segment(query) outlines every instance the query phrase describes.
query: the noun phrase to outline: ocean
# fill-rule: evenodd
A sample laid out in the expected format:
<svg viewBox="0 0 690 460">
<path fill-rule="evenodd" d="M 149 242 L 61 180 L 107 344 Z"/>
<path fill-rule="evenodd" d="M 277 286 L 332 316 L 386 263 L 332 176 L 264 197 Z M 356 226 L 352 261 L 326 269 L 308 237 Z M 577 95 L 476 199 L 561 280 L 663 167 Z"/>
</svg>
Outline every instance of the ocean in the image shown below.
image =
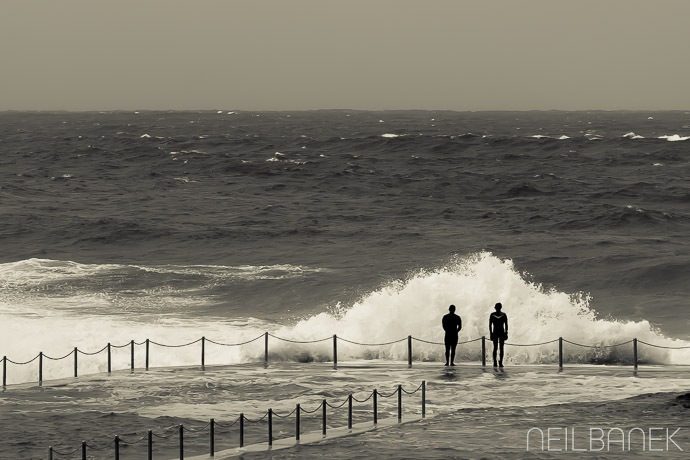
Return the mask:
<svg viewBox="0 0 690 460">
<path fill-rule="evenodd" d="M 426 420 L 279 451 L 243 454 L 243 458 L 535 458 L 526 447 L 527 430 L 547 424 L 585 431 L 593 425 L 622 429 L 684 426 L 674 440 L 690 451 L 690 428 L 685 421 L 684 393 L 690 389 L 690 318 L 687 314 L 690 256 L 690 112 L 545 112 L 349 111 L 254 112 L 212 111 L 66 112 L 0 112 L 0 356 L 6 357 L 5 386 L 0 399 L 0 459 L 47 458 L 49 445 L 68 452 L 85 440 L 97 444 L 125 432 L 137 439 L 149 429 L 164 431 L 180 424 L 202 427 L 209 419 L 232 420 L 241 412 L 256 418 L 271 405 L 277 412 L 378 389 L 389 393 L 399 384 L 412 391 L 426 380 L 430 410 Z M 481 367 L 480 337 L 488 335 L 488 316 L 498 301 L 511 322 L 504 372 Z M 456 370 L 444 370 L 441 319 L 452 303 L 463 320 Z M 619 458 L 631 453 L 540 451 L 541 458 Z M 638 458 L 673 458 L 672 453 L 645 450 Z M 338 336 L 338 370 L 332 368 L 332 335 Z M 112 374 L 108 374 L 104 346 L 112 345 Z M 268 367 L 264 367 L 264 333 L 270 333 Z M 143 369 L 146 339 L 151 342 L 149 371 Z M 564 338 L 562 373 L 558 368 L 558 337 Z M 161 458 L 176 458 L 175 445 L 160 449 Z M 638 339 L 638 372 L 633 371 L 633 339 Z M 205 369 L 200 369 L 200 338 L 205 337 Z M 112 452 L 93 451 L 90 458 L 112 458 Z M 408 368 L 408 336 L 412 336 L 412 368 Z M 146 458 L 131 447 L 123 458 Z M 134 341 L 135 370 L 131 372 L 130 342 Z M 73 378 L 75 346 L 80 375 Z"/>
</svg>

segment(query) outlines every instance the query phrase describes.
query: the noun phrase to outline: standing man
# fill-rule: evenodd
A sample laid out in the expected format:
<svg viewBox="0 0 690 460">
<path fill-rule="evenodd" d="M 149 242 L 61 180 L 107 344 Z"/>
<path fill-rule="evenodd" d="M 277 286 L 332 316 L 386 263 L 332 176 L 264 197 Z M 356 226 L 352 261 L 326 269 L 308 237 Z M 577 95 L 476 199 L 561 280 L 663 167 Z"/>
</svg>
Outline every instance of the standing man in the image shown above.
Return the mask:
<svg viewBox="0 0 690 460">
<path fill-rule="evenodd" d="M 456 307 L 454 305 L 450 305 L 448 314 L 444 315 L 442 319 L 442 325 L 445 332 L 444 342 L 445 344 L 445 357 L 446 359 L 445 366 L 449 366 L 449 357 L 450 359 L 450 366 L 455 366 L 454 361 L 457 343 L 458 343 L 458 334 L 462 327 L 462 322 L 460 316 L 456 315 L 455 312 Z"/>
<path fill-rule="evenodd" d="M 501 311 L 502 307 L 502 303 L 496 303 L 495 306 L 496 311 L 490 314 L 489 321 L 489 327 L 490 337 L 493 343 L 493 366 L 497 368 L 497 345 L 500 349 L 500 353 L 498 363 L 498 367 L 503 367 L 504 349 L 504 343 L 508 338 L 508 319 L 506 314 Z"/>
</svg>

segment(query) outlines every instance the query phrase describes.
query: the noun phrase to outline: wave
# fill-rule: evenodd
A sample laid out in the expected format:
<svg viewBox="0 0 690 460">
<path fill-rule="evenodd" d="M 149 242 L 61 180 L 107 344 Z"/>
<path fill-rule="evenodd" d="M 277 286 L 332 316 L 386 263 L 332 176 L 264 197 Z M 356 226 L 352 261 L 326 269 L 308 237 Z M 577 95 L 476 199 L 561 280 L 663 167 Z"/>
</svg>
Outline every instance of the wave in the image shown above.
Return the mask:
<svg viewBox="0 0 690 460">
<path fill-rule="evenodd" d="M 600 318 L 591 305 L 592 299 L 585 293 L 569 294 L 545 287 L 528 280 L 528 276 L 517 272 L 511 260 L 501 260 L 487 251 L 452 262 L 436 270 L 423 270 L 371 293 L 349 307 L 338 306 L 332 310 L 304 320 L 293 326 L 285 326 L 276 332 L 292 338 L 316 339 L 327 331 L 335 331 L 353 341 L 364 343 L 382 343 L 408 335 L 433 341 L 443 341 L 439 318 L 446 313 L 448 304 L 456 304 L 464 325 L 460 340 L 471 340 L 487 335 L 488 318 L 496 302 L 502 302 L 511 322 L 510 342 L 516 344 L 537 344 L 563 337 L 571 341 L 596 347 L 591 349 L 578 348 L 566 350 L 566 359 L 576 362 L 615 362 L 621 359 L 631 360 L 632 348 L 608 349 L 601 348 L 637 338 L 653 344 L 669 346 L 689 345 L 685 342 L 666 337 L 646 321 L 629 321 L 624 319 Z M 536 363 L 555 362 L 557 350 L 552 342 L 548 345 L 510 348 L 509 361 L 517 363 Z M 404 360 L 406 356 L 406 343 L 401 343 L 376 351 L 366 351 L 382 357 Z M 642 358 L 653 362 L 674 363 L 678 353 L 647 349 Z M 415 359 L 439 360 L 442 351 L 439 346 L 420 345 Z M 477 345 L 460 346 L 465 358 L 478 360 L 481 356 Z M 356 356 L 362 356 L 355 346 L 345 346 L 346 350 Z"/>
<path fill-rule="evenodd" d="M 168 280 L 186 277 L 195 277 L 210 280 L 218 279 L 267 280 L 287 279 L 324 271 L 324 269 L 287 264 L 265 265 L 240 265 L 236 266 L 214 265 L 176 265 L 172 264 L 160 265 L 100 264 L 87 264 L 70 261 L 32 258 L 20 261 L 0 264 L 0 281 L 3 293 L 20 288 L 29 291 L 44 291 L 49 284 L 86 283 L 103 286 L 105 281 L 115 279 L 122 281 L 126 278 L 140 279 L 148 274 L 152 275 L 159 274 L 166 275 Z M 156 279 L 150 278 L 144 281 L 153 283 Z"/>
<path fill-rule="evenodd" d="M 672 213 L 662 211 L 645 209 L 637 205 L 631 204 L 620 206 L 606 204 L 589 209 L 587 213 L 574 213 L 572 218 L 564 219 L 560 222 L 554 225 L 554 229 L 565 230 L 593 228 L 613 228 L 628 227 L 632 225 L 653 228 L 657 226 L 661 226 L 670 225 L 685 218 Z"/>
<path fill-rule="evenodd" d="M 668 135 L 660 136 L 659 139 L 664 139 L 671 142 L 684 141 L 690 139 L 690 136 L 681 136 L 677 134 L 673 134 L 675 135 Z"/>
<path fill-rule="evenodd" d="M 381 359 L 403 361 L 407 359 L 407 336 L 414 336 L 413 360 L 441 361 L 443 352 L 440 319 L 450 304 L 455 304 L 464 322 L 460 340 L 466 342 L 487 335 L 487 319 L 496 302 L 502 302 L 510 320 L 510 337 L 506 361 L 512 364 L 556 363 L 558 359 L 556 339 L 562 337 L 567 340 L 564 352 L 567 363 L 629 363 L 632 359 L 632 338 L 658 346 L 673 347 L 690 346 L 687 342 L 667 337 L 647 321 L 631 321 L 624 318 L 601 318 L 593 307 L 593 299 L 586 293 L 568 293 L 546 288 L 516 270 L 511 260 L 499 258 L 487 251 L 465 257 L 457 257 L 437 268 L 419 270 L 365 294 L 357 301 L 347 305 L 336 302 L 319 313 L 306 315 L 281 324 L 257 319 L 248 306 L 240 316 L 159 316 L 114 308 L 110 299 L 94 295 L 47 299 L 41 305 L 5 295 L 0 300 L 0 321 L 8 326 L 0 339 L 0 353 L 15 361 L 30 360 L 40 350 L 53 357 L 69 353 L 75 345 L 85 352 L 101 351 L 107 342 L 125 346 L 132 340 L 140 344 L 149 339 L 160 344 L 177 345 L 196 341 L 203 336 L 224 345 L 206 344 L 206 364 L 259 362 L 263 360 L 263 340 L 257 340 L 265 331 L 272 334 L 269 359 L 273 361 L 327 361 L 331 359 L 333 333 L 343 339 L 338 345 L 339 359 Z M 39 266 L 57 278 L 66 280 L 90 270 L 116 273 L 119 266 L 96 266 L 33 260 L 15 264 L 14 269 L 5 264 L 1 267 L 4 294 L 17 279 L 34 286 L 42 284 L 30 267 Z M 151 366 L 197 365 L 199 361 L 199 343 L 190 346 L 152 349 Z M 644 363 L 687 364 L 690 352 L 650 347 L 641 343 L 639 357 Z M 35 381 L 35 365 L 13 365 L 9 372 L 9 382 Z M 51 361 L 45 379 L 71 375 L 72 363 L 68 360 Z M 480 342 L 475 341 L 459 345 L 460 360 L 480 361 Z M 242 276 L 263 276 L 272 270 L 298 275 L 301 270 L 289 265 L 262 269 L 239 270 Z M 194 272 L 211 277 L 218 267 L 193 266 L 156 268 L 152 271 Z M 106 365 L 103 356 L 84 356 L 81 373 L 104 371 Z M 170 296 L 168 292 L 154 292 L 161 300 L 192 308 L 187 296 Z M 129 349 L 117 350 L 114 368 L 129 368 Z M 143 349 L 139 344 L 136 348 L 136 362 L 143 363 Z M 247 341 L 252 341 L 244 346 L 226 346 Z M 75 311 L 80 302 L 90 306 Z M 106 308 L 93 308 L 95 302 Z"/>
</svg>

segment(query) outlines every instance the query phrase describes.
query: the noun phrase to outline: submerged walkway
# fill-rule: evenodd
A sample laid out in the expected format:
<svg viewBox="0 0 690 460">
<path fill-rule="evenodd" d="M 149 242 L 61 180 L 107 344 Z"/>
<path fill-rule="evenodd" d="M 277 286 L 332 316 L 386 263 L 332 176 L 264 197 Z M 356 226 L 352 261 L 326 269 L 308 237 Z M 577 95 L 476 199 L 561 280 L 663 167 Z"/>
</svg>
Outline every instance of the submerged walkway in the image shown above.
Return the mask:
<svg viewBox="0 0 690 460">
<path fill-rule="evenodd" d="M 325 436 L 320 432 L 312 432 L 301 435 L 301 439 L 297 441 L 293 438 L 287 438 L 273 441 L 272 447 L 265 442 L 250 445 L 243 448 L 236 448 L 228 449 L 216 452 L 214 456 L 208 455 L 202 455 L 184 458 L 188 460 L 223 460 L 235 458 L 244 454 L 252 452 L 270 452 L 295 447 L 301 445 L 306 445 L 348 436 L 356 435 L 372 431 L 384 429 L 401 424 L 405 424 L 422 420 L 422 416 L 410 416 L 400 422 L 393 418 L 388 418 L 380 421 L 375 425 L 371 422 L 361 422 L 353 425 L 351 429 L 347 427 L 331 428 Z M 178 456 L 169 460 L 179 460 Z"/>
<path fill-rule="evenodd" d="M 49 445 L 61 452 L 74 451 L 84 439 L 94 450 L 103 449 L 98 458 L 113 458 L 113 436 L 121 434 L 122 458 L 146 458 L 146 435 L 148 430 L 170 439 L 155 439 L 155 459 L 177 459 L 177 426 L 185 424 L 185 458 L 209 459 L 208 432 L 204 427 L 211 417 L 218 421 L 215 458 L 233 458 L 245 453 L 297 448 L 301 445 L 318 445 L 349 436 L 390 428 L 397 423 L 395 397 L 381 398 L 378 423 L 375 427 L 372 420 L 372 400 L 355 404 L 352 432 L 347 427 L 347 405 L 328 414 L 329 426 L 326 438 L 320 433 L 321 415 L 317 408 L 325 398 L 333 405 L 340 405 L 350 392 L 363 401 L 375 387 L 390 394 L 399 385 L 412 392 L 423 379 L 427 382 L 427 419 L 431 423 L 450 414 L 481 413 L 487 408 L 522 408 L 573 403 L 620 400 L 647 393 L 686 391 L 690 386 L 689 366 L 647 365 L 635 371 L 630 365 L 567 365 L 561 370 L 555 365 L 509 365 L 503 369 L 482 366 L 479 362 L 461 363 L 452 369 L 435 362 L 418 362 L 410 369 L 405 361 L 360 360 L 343 363 L 335 370 L 327 363 L 272 363 L 267 367 L 257 363 L 224 366 L 152 368 L 148 370 L 125 370 L 47 381 L 41 387 L 35 382 L 12 385 L 0 393 L 4 417 L 0 417 L 0 429 L 5 435 L 0 441 L 0 458 L 26 459 L 47 457 Z M 304 410 L 300 443 L 294 441 L 294 418 L 275 420 L 273 447 L 267 448 L 267 422 L 249 423 L 245 446 L 240 449 L 238 425 L 228 428 L 241 412 L 255 421 L 273 407 L 277 417 L 291 412 L 299 402 Z M 420 420 L 420 394 L 403 398 L 405 432 L 423 429 L 406 423 Z"/>
</svg>

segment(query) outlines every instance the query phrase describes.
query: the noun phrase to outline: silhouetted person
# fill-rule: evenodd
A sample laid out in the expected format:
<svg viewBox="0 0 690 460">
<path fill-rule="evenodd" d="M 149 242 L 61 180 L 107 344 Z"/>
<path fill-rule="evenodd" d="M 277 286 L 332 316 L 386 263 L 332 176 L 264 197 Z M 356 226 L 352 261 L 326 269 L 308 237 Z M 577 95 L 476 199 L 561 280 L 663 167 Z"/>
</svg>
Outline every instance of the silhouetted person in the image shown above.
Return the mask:
<svg viewBox="0 0 690 460">
<path fill-rule="evenodd" d="M 497 347 L 500 348 L 500 352 L 498 364 L 499 367 L 503 367 L 504 349 L 504 343 L 508 338 L 508 319 L 506 314 L 501 311 L 502 307 L 502 303 L 495 303 L 495 309 L 496 311 L 490 314 L 489 321 L 489 327 L 490 337 L 493 343 L 493 366 L 497 368 Z"/>
<path fill-rule="evenodd" d="M 454 305 L 450 305 L 448 314 L 444 315 L 442 319 L 442 325 L 445 332 L 444 342 L 445 344 L 445 356 L 446 360 L 445 365 L 448 366 L 450 357 L 450 365 L 455 366 L 454 361 L 457 343 L 458 343 L 458 334 L 462 327 L 462 322 L 460 317 L 454 313 L 456 308 Z"/>
</svg>

